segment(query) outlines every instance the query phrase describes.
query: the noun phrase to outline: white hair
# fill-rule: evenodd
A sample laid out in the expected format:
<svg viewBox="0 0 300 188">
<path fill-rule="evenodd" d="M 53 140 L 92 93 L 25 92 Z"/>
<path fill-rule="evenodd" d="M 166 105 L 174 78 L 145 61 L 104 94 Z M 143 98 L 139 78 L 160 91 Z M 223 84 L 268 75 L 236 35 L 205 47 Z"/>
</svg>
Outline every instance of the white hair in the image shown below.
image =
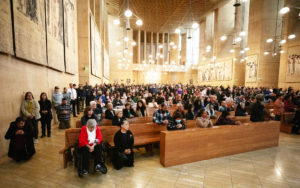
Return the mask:
<svg viewBox="0 0 300 188">
<path fill-rule="evenodd" d="M 87 122 L 87 126 L 90 127 L 94 127 L 98 124 L 97 123 L 95 119 L 89 119 Z"/>
<path fill-rule="evenodd" d="M 94 101 L 90 101 L 90 106 L 98 104 Z"/>
</svg>

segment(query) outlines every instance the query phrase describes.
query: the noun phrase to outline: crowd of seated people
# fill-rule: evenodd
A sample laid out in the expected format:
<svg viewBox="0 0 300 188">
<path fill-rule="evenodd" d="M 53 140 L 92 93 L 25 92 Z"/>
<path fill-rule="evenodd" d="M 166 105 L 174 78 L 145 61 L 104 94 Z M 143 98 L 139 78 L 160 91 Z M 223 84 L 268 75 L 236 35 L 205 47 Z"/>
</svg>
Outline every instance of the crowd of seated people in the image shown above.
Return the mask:
<svg viewBox="0 0 300 188">
<path fill-rule="evenodd" d="M 274 88 L 274 89 L 261 87 L 257 88 L 249 87 L 222 87 L 184 85 L 180 84 L 174 85 L 160 85 L 156 84 L 140 85 L 108 84 L 102 84 L 93 86 L 86 84 L 76 88 L 76 84 L 69 84 L 69 88 L 65 87 L 62 93 L 59 87 L 55 86 L 51 99 L 48 99 L 46 93 L 41 93 L 39 102 L 35 100 L 31 91 L 27 92 L 21 106 L 21 111 L 22 119 L 14 123 L 15 129 L 10 128 L 9 134 L 5 135 L 7 139 L 11 139 L 11 143 L 20 143 L 14 139 L 23 136 L 12 136 L 28 131 L 27 127 L 29 127 L 34 143 L 37 143 L 38 135 L 38 121 L 41 121 L 42 129 L 41 137 L 51 136 L 51 121 L 53 118 L 55 123 L 59 123 L 59 128 L 66 129 L 71 127 L 70 123 L 71 113 L 75 118 L 83 109 L 85 114 L 81 118 L 82 127 L 84 127 L 90 119 L 94 119 L 100 127 L 102 119 L 110 119 L 113 125 L 122 127 L 127 118 L 134 118 L 152 116 L 153 122 L 166 127 L 170 130 L 185 128 L 186 121 L 194 120 L 197 127 L 205 128 L 214 126 L 211 120 L 217 117 L 216 125 L 223 125 L 228 124 L 237 125 L 241 122 L 232 120 L 231 116 L 246 116 L 250 115 L 250 120 L 254 122 L 260 121 L 264 121 L 264 116 L 268 112 L 264 105 L 273 103 L 274 115 L 273 119 L 279 121 L 283 112 L 296 112 L 294 122 L 299 128 L 300 118 L 299 110 L 300 104 L 300 91 L 294 91 L 291 87 L 286 90 Z M 24 130 L 11 131 L 17 129 L 19 122 L 24 122 Z M 176 104 L 176 110 L 172 114 L 167 108 Z M 154 113 L 148 111 L 151 107 L 155 108 Z M 32 155 L 35 152 L 31 152 L 28 156 Z M 28 138 L 26 133 L 26 143 Z M 220 117 L 217 115 L 221 113 Z"/>
</svg>

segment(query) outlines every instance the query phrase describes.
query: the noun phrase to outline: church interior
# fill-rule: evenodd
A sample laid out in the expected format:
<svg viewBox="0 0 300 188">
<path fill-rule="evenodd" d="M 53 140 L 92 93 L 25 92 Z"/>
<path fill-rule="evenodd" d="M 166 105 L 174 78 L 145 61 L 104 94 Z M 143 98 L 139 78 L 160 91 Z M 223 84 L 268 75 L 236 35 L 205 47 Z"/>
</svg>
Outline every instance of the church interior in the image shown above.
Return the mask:
<svg viewBox="0 0 300 188">
<path fill-rule="evenodd" d="M 0 99 L 0 187 L 125 187 L 148 188 L 152 187 L 243 188 L 300 188 L 300 4 L 300 0 L 0 0 L 0 91 L 3 95 Z"/>
</svg>

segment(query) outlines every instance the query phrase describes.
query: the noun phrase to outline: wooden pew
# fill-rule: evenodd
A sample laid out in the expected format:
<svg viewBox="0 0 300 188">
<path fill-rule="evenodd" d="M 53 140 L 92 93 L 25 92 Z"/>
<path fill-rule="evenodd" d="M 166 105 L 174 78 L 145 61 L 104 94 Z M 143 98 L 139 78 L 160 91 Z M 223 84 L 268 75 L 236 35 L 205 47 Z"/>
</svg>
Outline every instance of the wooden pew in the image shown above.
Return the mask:
<svg viewBox="0 0 300 188">
<path fill-rule="evenodd" d="M 251 115 L 246 115 L 248 116 L 234 116 L 233 115 L 232 120 L 236 121 L 240 121 L 242 123 L 251 123 L 250 116 Z"/>
<path fill-rule="evenodd" d="M 71 148 L 75 147 L 76 142 L 77 143 L 81 128 L 70 128 L 65 130 L 65 147 L 58 152 L 63 155 L 63 165 L 65 169 L 67 166 L 67 162 L 72 160 L 72 153 Z"/>
<path fill-rule="evenodd" d="M 160 141 L 160 132 L 166 130 L 166 126 L 160 126 L 154 123 L 149 123 L 145 124 L 130 124 L 130 129 L 134 136 L 134 146 L 138 146 L 149 145 L 156 143 Z M 80 133 L 81 128 L 73 128 L 65 130 L 65 147 L 61 150 L 58 152 L 63 155 L 63 165 L 66 169 L 68 161 L 72 161 L 72 150 L 78 142 L 78 138 Z M 103 139 L 102 141 L 107 143 L 112 147 L 114 147 L 114 136 L 116 132 L 120 130 L 120 127 L 116 126 L 100 126 L 100 128 Z"/>
<path fill-rule="evenodd" d="M 292 126 L 291 122 L 292 122 L 295 116 L 296 112 L 283 112 L 285 113 L 281 114 L 280 123 L 280 131 L 283 132 L 291 134 L 292 132 Z"/>
<path fill-rule="evenodd" d="M 160 148 L 160 162 L 165 167 L 193 162 L 203 160 L 235 154 L 271 147 L 278 146 L 280 122 L 272 121 L 260 122 L 245 124 L 246 125 L 234 126 L 230 125 L 218 126 L 212 128 L 198 129 L 191 129 L 172 131 L 161 131 Z"/>
</svg>

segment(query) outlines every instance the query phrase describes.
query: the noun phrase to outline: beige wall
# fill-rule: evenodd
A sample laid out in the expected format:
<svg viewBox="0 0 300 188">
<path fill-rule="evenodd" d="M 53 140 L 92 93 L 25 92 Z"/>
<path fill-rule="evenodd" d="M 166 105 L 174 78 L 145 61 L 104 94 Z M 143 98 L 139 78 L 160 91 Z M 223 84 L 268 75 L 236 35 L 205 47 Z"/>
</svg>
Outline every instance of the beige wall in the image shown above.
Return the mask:
<svg viewBox="0 0 300 188">
<path fill-rule="evenodd" d="M 0 146 L 1 148 L 0 153 L 0 157 L 6 154 L 8 150 L 8 146 L 9 142 L 4 140 L 4 136 L 9 126 L 9 123 L 15 120 L 20 114 L 20 108 L 21 102 L 24 97 L 25 92 L 32 91 L 34 96 L 36 100 L 39 100 L 40 92 L 45 92 L 48 94 L 48 98 L 51 98 L 54 86 L 58 86 L 62 89 L 63 87 L 67 87 L 69 83 L 74 83 L 78 84 L 78 75 L 72 75 L 50 69 L 44 66 L 37 65 L 22 61 L 11 56 L 0 54 L 0 91 L 2 94 L 0 101 L 0 118 L 1 122 L 0 131 Z"/>
</svg>

